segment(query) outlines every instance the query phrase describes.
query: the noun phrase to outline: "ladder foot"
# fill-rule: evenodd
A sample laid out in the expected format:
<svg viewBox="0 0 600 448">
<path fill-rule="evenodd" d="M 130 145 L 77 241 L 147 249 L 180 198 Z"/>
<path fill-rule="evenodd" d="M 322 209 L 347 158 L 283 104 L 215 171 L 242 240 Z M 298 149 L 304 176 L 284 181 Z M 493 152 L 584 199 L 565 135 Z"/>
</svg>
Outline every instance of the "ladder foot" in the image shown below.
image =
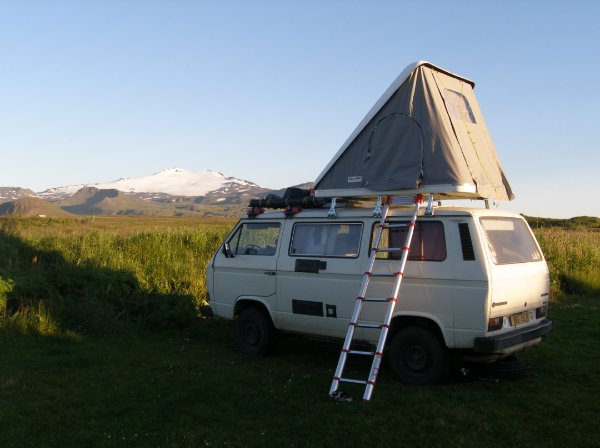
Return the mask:
<svg viewBox="0 0 600 448">
<path fill-rule="evenodd" d="M 337 390 L 328 396 L 331 401 L 338 402 L 351 402 L 353 401 L 353 397 L 349 395 L 348 395 L 343 392 L 339 390 Z"/>
</svg>

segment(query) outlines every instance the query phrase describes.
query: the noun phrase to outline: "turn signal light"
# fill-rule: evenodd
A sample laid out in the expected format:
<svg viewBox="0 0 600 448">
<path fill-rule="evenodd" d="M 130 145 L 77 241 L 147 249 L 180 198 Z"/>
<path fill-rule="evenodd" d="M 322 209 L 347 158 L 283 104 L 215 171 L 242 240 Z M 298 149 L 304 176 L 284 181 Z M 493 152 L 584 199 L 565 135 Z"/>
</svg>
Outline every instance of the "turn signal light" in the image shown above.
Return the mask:
<svg viewBox="0 0 600 448">
<path fill-rule="evenodd" d="M 488 320 L 488 331 L 497 331 L 501 329 L 502 329 L 503 325 L 504 318 L 502 317 L 493 317 Z"/>
</svg>

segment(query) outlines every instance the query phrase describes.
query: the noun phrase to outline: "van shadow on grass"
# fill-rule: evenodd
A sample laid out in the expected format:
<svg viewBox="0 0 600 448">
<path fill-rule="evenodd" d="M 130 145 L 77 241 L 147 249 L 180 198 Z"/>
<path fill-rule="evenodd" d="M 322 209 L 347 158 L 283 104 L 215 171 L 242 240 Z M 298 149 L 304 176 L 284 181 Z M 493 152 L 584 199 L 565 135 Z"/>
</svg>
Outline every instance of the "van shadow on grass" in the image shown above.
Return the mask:
<svg viewBox="0 0 600 448">
<path fill-rule="evenodd" d="M 0 229 L 0 319 L 13 320 L 24 319 L 30 324 L 27 328 L 43 326 L 42 332 L 49 332 L 53 329 L 93 332 L 111 330 L 123 322 L 136 322 L 153 327 L 179 327 L 189 325 L 195 319 L 194 298 L 190 295 L 164 294 L 149 294 L 142 291 L 139 282 L 132 272 L 101 267 L 95 260 L 81 260 L 76 263 L 69 261 L 59 251 L 36 248 L 4 229 Z"/>
</svg>

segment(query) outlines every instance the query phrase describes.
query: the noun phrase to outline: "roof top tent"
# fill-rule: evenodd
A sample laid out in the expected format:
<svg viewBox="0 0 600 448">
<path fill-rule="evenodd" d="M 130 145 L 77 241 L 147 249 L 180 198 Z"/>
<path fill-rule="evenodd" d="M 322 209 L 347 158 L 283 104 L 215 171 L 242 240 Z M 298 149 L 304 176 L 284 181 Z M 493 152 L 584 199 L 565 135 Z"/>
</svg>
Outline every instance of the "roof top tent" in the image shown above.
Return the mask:
<svg viewBox="0 0 600 448">
<path fill-rule="evenodd" d="M 436 199 L 480 199 L 513 200 L 514 196 L 502 168 L 473 91 L 474 82 L 421 60 L 406 67 L 373 107 L 315 181 L 315 195 L 319 197 L 371 197 L 379 195 L 400 195 L 420 193 L 433 194 Z"/>
</svg>

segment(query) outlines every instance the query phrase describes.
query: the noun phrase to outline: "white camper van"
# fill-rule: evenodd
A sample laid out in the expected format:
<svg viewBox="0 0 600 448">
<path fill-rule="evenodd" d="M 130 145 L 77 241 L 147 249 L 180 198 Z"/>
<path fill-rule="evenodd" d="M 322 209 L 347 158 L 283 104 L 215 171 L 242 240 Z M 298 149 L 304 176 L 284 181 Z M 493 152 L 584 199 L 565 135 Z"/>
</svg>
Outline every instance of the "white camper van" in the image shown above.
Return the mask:
<svg viewBox="0 0 600 448">
<path fill-rule="evenodd" d="M 340 381 L 359 382 L 366 385 L 365 400 L 370 396 L 384 351 L 388 352 L 391 367 L 402 381 L 415 384 L 441 382 L 448 372 L 451 353 L 484 362 L 502 358 L 539 343 L 542 336 L 552 330 L 552 322 L 546 318 L 549 299 L 549 274 L 543 255 L 525 219 L 513 213 L 481 208 L 437 207 L 433 214 L 432 203 L 457 199 L 510 200 L 514 198 L 474 94 L 474 82 L 424 61 L 409 65 L 388 88 L 316 179 L 313 196 L 291 196 L 252 204 L 250 215 L 236 226 L 208 265 L 207 283 L 212 313 L 230 319 L 237 318 L 236 339 L 239 348 L 248 353 L 264 354 L 270 350 L 278 330 L 345 339 L 330 392 L 334 398 Z M 363 381 L 343 378 L 344 363 L 348 354 L 371 355 L 374 359 L 368 379 Z M 391 207 L 395 198 L 414 195 L 414 207 Z M 377 346 L 368 352 L 350 347 L 355 340 Z M 265 206 L 286 206 L 285 211 L 262 212 Z M 359 205 L 360 200 L 376 202 L 375 210 Z M 420 198 L 430 198 L 427 210 L 419 209 Z M 385 214 L 379 209 L 384 196 Z"/>
<path fill-rule="evenodd" d="M 552 323 L 546 316 L 549 299 L 549 273 L 542 253 L 526 221 L 515 213 L 485 209 L 438 207 L 432 217 L 419 213 L 404 274 L 404 280 L 393 315 L 388 340 L 389 360 L 394 373 L 404 382 L 417 384 L 439 382 L 448 374 L 452 352 L 464 358 L 487 361 L 505 357 L 539 343 L 542 336 L 552 330 Z M 337 209 L 335 220 L 330 218 L 329 208 L 306 209 L 288 218 L 284 211 L 272 211 L 244 219 L 237 224 L 208 265 L 207 285 L 212 313 L 228 319 L 237 318 L 235 339 L 240 350 L 253 354 L 266 354 L 273 346 L 278 330 L 343 339 L 346 335 L 364 273 L 372 248 L 379 219 L 374 217 L 370 208 L 348 206 Z M 393 227 L 385 230 L 380 248 L 393 247 L 404 242 L 407 228 Z M 377 271 L 392 274 L 397 270 L 398 260 L 393 252 L 382 251 L 377 257 Z M 387 297 L 394 279 L 382 276 L 371 280 L 369 295 Z M 364 308 L 362 321 L 381 322 L 387 305 L 374 303 Z M 404 223 L 410 220 L 411 210 L 403 207 L 389 210 L 388 223 Z M 368 328 L 357 328 L 354 339 L 375 345 L 379 334 Z"/>
</svg>

